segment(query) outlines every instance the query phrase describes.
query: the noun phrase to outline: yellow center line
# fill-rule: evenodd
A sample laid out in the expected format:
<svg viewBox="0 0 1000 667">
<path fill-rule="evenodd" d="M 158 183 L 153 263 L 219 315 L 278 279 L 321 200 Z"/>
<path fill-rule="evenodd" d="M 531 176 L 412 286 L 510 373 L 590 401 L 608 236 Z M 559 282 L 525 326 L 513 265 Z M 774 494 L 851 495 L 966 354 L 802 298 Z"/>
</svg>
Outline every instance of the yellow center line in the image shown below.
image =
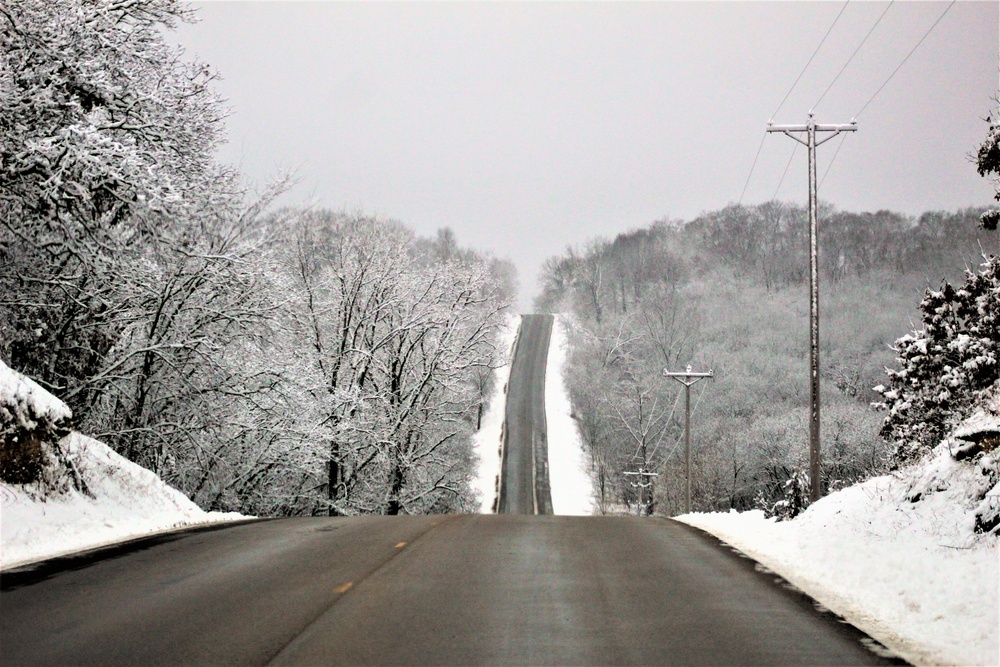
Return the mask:
<svg viewBox="0 0 1000 667">
<path fill-rule="evenodd" d="M 354 582 L 348 581 L 332 589 L 333 593 L 337 595 L 342 595 L 352 589 Z M 362 576 L 362 580 L 370 576 L 386 564 L 391 561 L 394 556 L 389 556 L 386 561 L 371 571 Z M 400 541 L 393 546 L 397 550 L 405 548 L 409 543 L 405 541 Z M 418 539 L 431 530 L 429 528 L 415 538 Z M 432 527 L 444 522 L 445 521 L 432 521 Z"/>
</svg>

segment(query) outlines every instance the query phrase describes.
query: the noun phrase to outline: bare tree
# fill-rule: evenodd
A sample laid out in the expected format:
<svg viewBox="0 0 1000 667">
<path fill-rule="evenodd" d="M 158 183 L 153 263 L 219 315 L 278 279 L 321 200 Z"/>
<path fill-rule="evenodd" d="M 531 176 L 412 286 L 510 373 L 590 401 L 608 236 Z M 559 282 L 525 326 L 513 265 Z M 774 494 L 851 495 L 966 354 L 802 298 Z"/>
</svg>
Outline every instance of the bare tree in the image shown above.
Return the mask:
<svg viewBox="0 0 1000 667">
<path fill-rule="evenodd" d="M 453 246 L 421 243 L 401 225 L 376 219 L 321 213 L 305 220 L 297 234 L 293 268 L 302 292 L 299 306 L 314 364 L 323 377 L 330 402 L 324 424 L 332 434 L 325 482 L 327 511 L 337 513 L 376 511 L 392 514 L 461 506 L 467 497 L 468 436 L 474 431 L 482 395 L 475 382 L 482 369 L 494 366 L 500 353 L 495 347 L 501 313 L 508 304 L 495 280 L 491 262 Z"/>
<path fill-rule="evenodd" d="M 156 240 L 165 221 L 179 218 L 190 197 L 199 196 L 207 182 L 218 182 L 211 156 L 220 140 L 225 109 L 210 85 L 215 75 L 202 63 L 184 60 L 179 49 L 168 45 L 161 30 L 190 19 L 192 11 L 177 3 L 160 0 L 125 2 L 66 0 L 26 0 L 0 6 L 0 127 L 3 133 L 0 139 L 0 226 L 0 351 L 18 368 L 58 393 L 77 392 L 69 402 L 77 415 L 85 413 L 91 394 L 77 391 L 79 382 L 96 372 L 116 338 L 121 304 L 113 299 L 123 261 L 141 260 L 143 249 Z"/>
</svg>

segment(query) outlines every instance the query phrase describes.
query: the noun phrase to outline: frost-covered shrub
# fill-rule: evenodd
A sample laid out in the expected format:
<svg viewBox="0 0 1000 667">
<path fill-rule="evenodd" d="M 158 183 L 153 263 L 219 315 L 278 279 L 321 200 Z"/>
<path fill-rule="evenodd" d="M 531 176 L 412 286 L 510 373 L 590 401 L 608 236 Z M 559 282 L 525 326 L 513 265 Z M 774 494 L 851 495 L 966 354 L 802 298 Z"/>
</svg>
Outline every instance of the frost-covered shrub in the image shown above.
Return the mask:
<svg viewBox="0 0 1000 667">
<path fill-rule="evenodd" d="M 758 498 L 758 506 L 763 509 L 767 517 L 774 517 L 779 521 L 793 519 L 804 511 L 810 504 L 809 494 L 810 488 L 809 475 L 804 471 L 797 470 L 793 472 L 789 479 L 783 484 L 783 497 L 771 505 L 762 493 Z"/>
<path fill-rule="evenodd" d="M 994 199 L 1000 203 L 1000 106 L 984 119 L 989 125 L 989 130 L 986 138 L 979 148 L 977 155 L 977 169 L 980 175 L 986 177 L 992 177 L 995 189 Z M 983 228 L 989 230 L 996 230 L 1000 221 L 1000 210 L 993 209 L 983 213 L 980 222 Z"/>
<path fill-rule="evenodd" d="M 979 272 L 967 271 L 965 283 L 957 289 L 945 282 L 939 291 L 928 290 L 921 304 L 923 329 L 898 339 L 894 349 L 898 352 L 899 369 L 887 369 L 890 385 L 875 387 L 884 399 L 879 405 L 889 411 L 882 430 L 883 436 L 896 443 L 896 463 L 906 462 L 931 449 L 978 406 L 983 404 L 990 389 L 997 385 L 1000 366 L 998 359 L 1000 340 L 1000 258 L 991 255 Z"/>
<path fill-rule="evenodd" d="M 978 494 L 973 495 L 973 499 L 979 502 L 974 511 L 975 523 L 974 530 L 979 533 L 1000 533 L 1000 451 L 994 449 L 988 453 L 984 453 L 975 460 L 981 483 Z"/>
</svg>

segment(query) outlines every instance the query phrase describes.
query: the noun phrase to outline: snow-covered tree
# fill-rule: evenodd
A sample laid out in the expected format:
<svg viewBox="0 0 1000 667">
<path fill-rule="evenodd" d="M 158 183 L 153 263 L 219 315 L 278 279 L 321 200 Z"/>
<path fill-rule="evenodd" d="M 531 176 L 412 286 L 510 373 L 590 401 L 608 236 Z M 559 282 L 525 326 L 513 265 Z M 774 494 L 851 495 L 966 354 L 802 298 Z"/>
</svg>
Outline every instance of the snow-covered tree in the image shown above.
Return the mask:
<svg viewBox="0 0 1000 667">
<path fill-rule="evenodd" d="M 977 168 L 980 175 L 992 178 L 995 190 L 995 200 L 1000 203 L 1000 105 L 985 119 L 989 126 L 987 137 L 980 146 L 976 156 Z M 993 209 L 981 214 L 981 225 L 987 230 L 996 230 L 1000 219 L 1000 210 Z"/>
<path fill-rule="evenodd" d="M 940 290 L 929 290 L 921 303 L 923 328 L 896 341 L 896 347 L 900 368 L 888 370 L 889 385 L 875 388 L 882 394 L 888 414 L 883 429 L 884 436 L 897 443 L 897 461 L 908 461 L 933 447 L 971 413 L 972 409 L 983 402 L 1000 378 L 1000 258 L 992 256 L 977 271 L 967 270 L 965 283 L 957 289 L 945 282 Z"/>
<path fill-rule="evenodd" d="M 209 85 L 215 75 L 201 62 L 184 60 L 180 48 L 168 46 L 161 31 L 193 16 L 190 9 L 174 0 L 23 0 L 0 7 L 2 67 L 0 71 L 0 127 L 3 133 L 3 167 L 0 176 L 3 206 L 34 234 L 48 232 L 67 243 L 82 242 L 102 230 L 127 221 L 133 214 L 164 210 L 182 199 L 196 178 L 211 166 L 211 153 L 221 138 L 224 107 Z"/>
<path fill-rule="evenodd" d="M 129 458 L 153 470 L 205 506 L 261 511 L 279 503 L 257 502 L 270 474 L 282 473 L 290 428 L 286 417 L 300 407 L 286 405 L 295 391 L 279 383 L 266 355 L 277 294 L 269 283 L 258 218 L 284 184 L 279 182 L 258 198 L 245 198 L 236 171 L 215 164 L 212 156 L 223 136 L 226 108 L 211 86 L 215 73 L 165 41 L 165 31 L 194 17 L 191 8 L 174 0 L 26 0 L 0 4 L 0 295 L 0 355 L 68 401 L 80 427 L 104 439 Z"/>
<path fill-rule="evenodd" d="M 165 41 L 164 31 L 193 18 L 192 9 L 174 0 L 25 0 L 0 6 L 0 356 L 70 403 L 78 425 L 166 479 L 204 507 L 272 514 L 317 512 L 421 512 L 463 507 L 468 495 L 469 435 L 476 425 L 501 314 L 515 292 L 512 265 L 462 249 L 447 229 L 428 242 L 401 225 L 367 218 L 286 211 L 270 218 L 263 213 L 285 185 L 280 181 L 256 199 L 245 195 L 238 173 L 213 162 L 227 112 L 211 86 L 215 73 Z"/>
<path fill-rule="evenodd" d="M 18 368 L 60 393 L 74 389 L 101 366 L 104 354 L 116 343 L 118 308 L 111 293 L 120 280 L 122 261 L 134 261 L 135 247 L 155 242 L 165 226 L 176 225 L 191 198 L 210 190 L 223 191 L 232 179 L 212 165 L 212 154 L 221 139 L 225 110 L 210 84 L 215 75 L 202 63 L 185 60 L 180 49 L 167 45 L 162 30 L 191 18 L 191 9 L 173 0 L 25 0 L 0 5 L 0 293 L 0 351 Z M 79 413 L 85 402 L 79 399 L 73 406 Z"/>
<path fill-rule="evenodd" d="M 184 221 L 160 232 L 158 240 L 121 264 L 119 282 L 110 293 L 118 306 L 117 335 L 98 372 L 65 395 L 69 400 L 86 391 L 92 398 L 81 426 L 131 460 L 152 470 L 209 508 L 246 508 L 237 500 L 222 501 L 240 475 L 232 471 L 258 465 L 261 455 L 254 447 L 268 443 L 267 432 L 275 418 L 279 375 L 266 360 L 278 298 L 266 272 L 268 258 L 256 216 L 269 199 L 246 204 L 228 197 L 200 197 L 189 204 Z"/>
<path fill-rule="evenodd" d="M 433 242 L 418 241 L 412 232 L 396 222 L 320 211 L 303 218 L 293 232 L 286 264 L 298 290 L 293 309 L 303 349 L 312 367 L 311 391 L 324 408 L 320 425 L 328 441 L 324 469 L 315 469 L 317 506 L 333 513 L 375 512 L 393 514 L 463 508 L 465 501 L 469 459 L 468 437 L 475 428 L 481 396 L 480 371 L 495 364 L 500 352 L 496 346 L 501 314 L 506 307 L 509 288 L 496 281 L 496 265 L 488 259 L 460 249 L 446 233 Z"/>
<path fill-rule="evenodd" d="M 939 291 L 928 290 L 921 304 L 923 328 L 896 341 L 900 369 L 887 369 L 890 385 L 875 387 L 885 399 L 881 406 L 889 410 L 882 433 L 897 444 L 897 461 L 904 462 L 930 450 L 990 397 L 1000 383 L 1000 256 L 989 255 L 978 271 L 967 270 L 964 284 L 957 289 L 945 281 Z M 989 132 L 977 155 L 978 172 L 984 176 L 995 173 L 1000 177 L 1000 128 L 988 116 Z M 981 216 L 982 227 L 996 229 L 997 211 L 988 211 Z"/>
</svg>

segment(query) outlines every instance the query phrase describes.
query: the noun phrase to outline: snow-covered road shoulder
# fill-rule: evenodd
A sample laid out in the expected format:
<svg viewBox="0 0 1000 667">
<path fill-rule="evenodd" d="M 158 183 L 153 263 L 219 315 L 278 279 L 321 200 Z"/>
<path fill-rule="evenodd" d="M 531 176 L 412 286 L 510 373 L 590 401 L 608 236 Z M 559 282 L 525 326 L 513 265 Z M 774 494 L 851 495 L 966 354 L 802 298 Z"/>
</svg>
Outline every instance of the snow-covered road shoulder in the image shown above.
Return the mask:
<svg viewBox="0 0 1000 667">
<path fill-rule="evenodd" d="M 167 485 L 154 473 L 130 462 L 102 443 L 75 432 L 71 432 L 54 443 L 47 443 L 46 448 L 58 448 L 55 457 L 50 450 L 43 480 L 27 483 L 0 483 L 0 568 L 6 569 L 34 561 L 107 545 L 165 530 L 202 524 L 247 519 L 241 514 L 205 512 L 178 491 Z M 0 399 L 4 411 L 3 435 L 12 439 L 4 447 L 18 447 L 22 434 L 16 439 L 10 434 L 32 432 L 42 417 L 68 421 L 70 412 L 64 404 L 36 384 L 0 362 Z"/>
<path fill-rule="evenodd" d="M 501 449 L 506 407 L 506 395 L 514 349 L 521 321 L 521 315 L 511 315 L 501 331 L 498 343 L 505 354 L 504 363 L 493 371 L 492 392 L 479 429 L 473 436 L 473 450 L 476 461 L 475 476 L 471 483 L 480 501 L 480 513 L 495 513 L 501 464 Z"/>
<path fill-rule="evenodd" d="M 564 369 L 568 351 L 567 337 L 563 317 L 555 315 L 547 358 L 545 386 L 545 403 L 550 485 L 554 515 L 595 515 L 593 484 L 589 474 L 583 445 L 577 424 L 572 415 L 572 406 L 564 375 Z"/>
<path fill-rule="evenodd" d="M 975 505 L 970 501 L 984 482 L 980 466 L 953 460 L 945 443 L 920 465 L 894 475 L 877 477 L 825 497 L 794 520 L 781 522 L 765 518 L 761 511 L 683 515 L 677 519 L 709 532 L 786 578 L 812 597 L 915 664 L 1000 665 L 1000 625 L 998 621 L 998 536 L 973 533 Z"/>
</svg>

